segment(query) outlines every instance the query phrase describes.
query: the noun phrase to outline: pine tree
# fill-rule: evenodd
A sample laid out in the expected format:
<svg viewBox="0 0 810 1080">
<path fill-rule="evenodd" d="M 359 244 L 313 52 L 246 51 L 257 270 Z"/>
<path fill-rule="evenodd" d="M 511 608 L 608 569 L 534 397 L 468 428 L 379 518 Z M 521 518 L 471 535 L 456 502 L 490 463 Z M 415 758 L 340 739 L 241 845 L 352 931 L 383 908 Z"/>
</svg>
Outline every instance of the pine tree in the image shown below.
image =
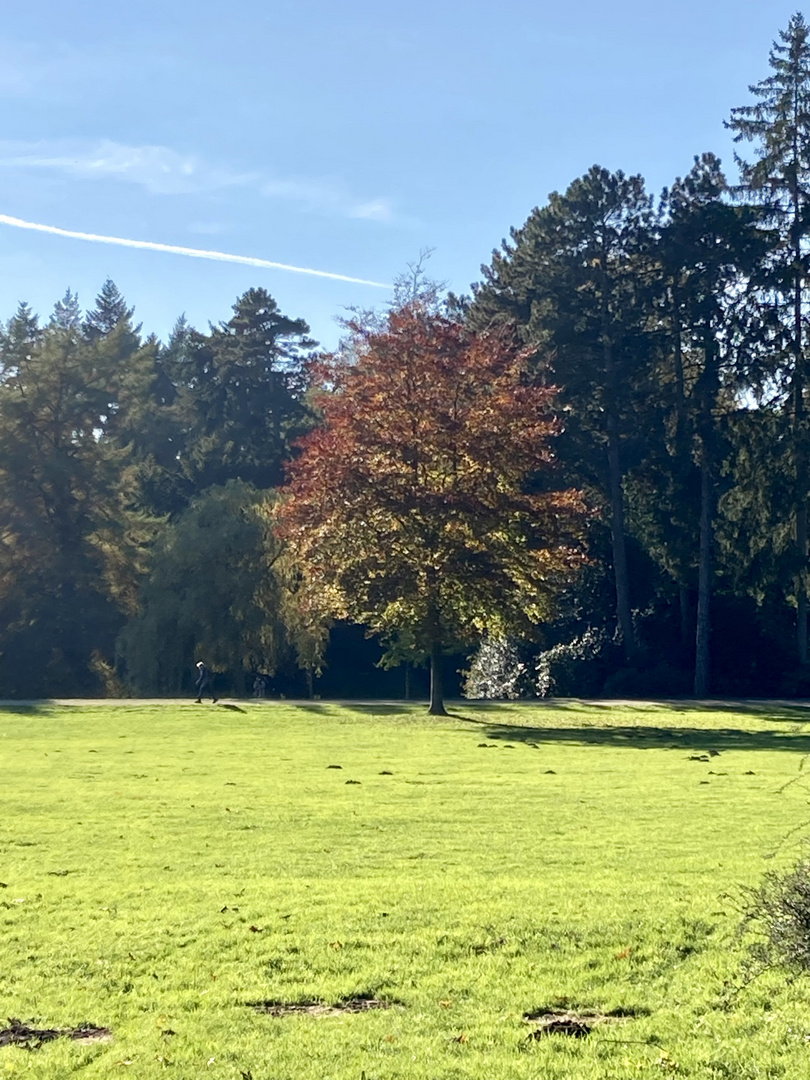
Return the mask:
<svg viewBox="0 0 810 1080">
<path fill-rule="evenodd" d="M 107 277 L 95 302 L 95 307 L 86 313 L 83 325 L 84 333 L 90 341 L 99 337 L 109 335 L 122 323 L 128 324 L 128 328 L 132 330 L 132 317 L 135 309 L 128 307 L 125 300 L 112 280 Z M 140 327 L 133 330 L 136 335 L 139 331 Z"/>
<path fill-rule="evenodd" d="M 791 418 L 793 453 L 795 544 L 795 590 L 797 613 L 797 653 L 800 664 L 808 663 L 808 509 L 810 453 L 806 401 L 808 374 L 804 323 L 810 265 L 810 28 L 802 15 L 796 13 L 772 47 L 769 58 L 772 74 L 749 88 L 756 102 L 733 110 L 728 126 L 735 134 L 735 140 L 755 143 L 755 159 L 752 163 L 738 157 L 742 181 L 740 196 L 760 206 L 763 226 L 772 232 L 772 254 L 764 265 L 760 282 L 762 291 L 776 298 L 781 318 L 781 332 L 776 343 L 774 379 L 783 379 Z"/>
<path fill-rule="evenodd" d="M 283 480 L 283 465 L 290 453 L 291 443 L 308 428 L 309 412 L 304 403 L 304 366 L 315 343 L 308 336 L 309 328 L 303 319 L 291 319 L 282 314 L 275 300 L 263 289 L 251 289 L 236 301 L 232 318 L 204 335 L 181 327 L 175 336 L 170 370 L 178 392 L 176 408 L 183 432 L 182 466 L 195 491 L 236 478 L 264 489 L 276 486 Z"/>
<path fill-rule="evenodd" d="M 81 311 L 77 294 L 73 292 L 68 288 L 63 299 L 55 304 L 51 320 L 54 325 L 65 330 L 74 330 L 79 327 L 81 320 Z"/>
<path fill-rule="evenodd" d="M 611 535 L 617 623 L 628 657 L 636 651 L 626 544 L 624 478 L 638 433 L 637 414 L 649 344 L 646 337 L 649 312 L 647 251 L 651 225 L 651 203 L 640 176 L 629 177 L 594 166 L 586 175 L 572 183 L 563 195 L 552 193 L 546 206 L 535 211 L 484 270 L 485 282 L 477 287 L 469 316 L 473 326 L 483 327 L 492 322 L 514 322 L 538 351 L 538 374 L 542 381 L 559 384 L 566 417 L 565 432 L 559 443 L 560 458 L 572 467 L 571 482 L 595 493 L 605 509 Z"/>
<path fill-rule="evenodd" d="M 671 442 L 681 490 L 688 495 L 693 462 L 699 477 L 697 586 L 698 592 L 694 684 L 695 696 L 704 697 L 708 691 L 710 666 L 710 617 L 717 504 L 727 413 L 736 406 L 735 394 L 741 383 L 739 372 L 741 348 L 746 339 L 746 295 L 742 285 L 755 266 L 763 245 L 753 226 L 753 215 L 743 207 L 730 205 L 725 197 L 727 186 L 717 157 L 705 153 L 685 178 L 677 180 L 665 195 L 667 218 L 659 245 L 670 325 L 671 354 L 675 395 Z M 690 515 L 680 512 L 681 521 Z"/>
</svg>

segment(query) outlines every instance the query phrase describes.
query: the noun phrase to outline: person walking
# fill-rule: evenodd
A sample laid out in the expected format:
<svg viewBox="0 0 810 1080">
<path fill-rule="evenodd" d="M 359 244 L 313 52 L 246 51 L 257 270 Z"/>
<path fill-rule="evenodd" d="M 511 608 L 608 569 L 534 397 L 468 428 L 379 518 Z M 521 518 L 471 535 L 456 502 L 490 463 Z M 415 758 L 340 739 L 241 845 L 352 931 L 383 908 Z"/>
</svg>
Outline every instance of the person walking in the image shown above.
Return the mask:
<svg viewBox="0 0 810 1080">
<path fill-rule="evenodd" d="M 198 676 L 195 684 L 198 696 L 197 697 L 195 703 L 201 703 L 203 692 L 212 697 L 212 703 L 216 703 L 218 699 L 213 693 L 211 672 L 203 662 L 199 661 L 196 665 L 198 673 Z"/>
</svg>

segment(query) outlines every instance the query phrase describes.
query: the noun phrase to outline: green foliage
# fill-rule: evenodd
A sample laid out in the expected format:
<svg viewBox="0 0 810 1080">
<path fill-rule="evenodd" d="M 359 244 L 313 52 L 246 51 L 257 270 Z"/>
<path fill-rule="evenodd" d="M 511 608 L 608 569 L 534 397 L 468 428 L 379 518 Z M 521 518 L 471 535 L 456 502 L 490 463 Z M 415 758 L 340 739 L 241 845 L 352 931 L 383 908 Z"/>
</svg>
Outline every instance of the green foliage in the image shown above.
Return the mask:
<svg viewBox="0 0 810 1080">
<path fill-rule="evenodd" d="M 310 415 L 304 403 L 304 365 L 315 343 L 308 337 L 309 328 L 303 320 L 284 317 L 274 299 L 264 289 L 251 289 L 236 301 L 232 318 L 204 335 L 179 327 L 164 365 L 177 389 L 175 408 L 183 434 L 179 455 L 184 474 L 196 492 L 234 478 L 264 489 L 276 486 L 282 481 L 284 461 L 290 456 L 292 443 L 310 427 Z"/>
<path fill-rule="evenodd" d="M 6 694 L 44 696 L 60 692 L 92 693 L 97 684 L 90 660 L 97 650 L 110 656 L 123 613 L 132 602 L 143 565 L 142 551 L 151 537 L 154 524 L 137 510 L 137 486 L 128 449 L 105 433 L 125 414 L 130 355 L 102 341 L 91 343 L 82 336 L 76 314 L 63 314 L 41 332 L 26 309 L 20 309 L 0 339 L 0 577 L 0 677 Z"/>
<path fill-rule="evenodd" d="M 152 554 L 150 573 L 139 595 L 139 612 L 126 625 L 119 640 L 119 653 L 129 684 L 140 693 L 180 693 L 190 688 L 195 660 L 202 659 L 215 671 L 230 672 L 242 692 L 247 691 L 246 679 L 249 672 L 261 671 L 271 674 L 295 657 L 291 637 L 298 641 L 306 661 L 317 665 L 318 649 L 305 635 L 287 631 L 284 588 L 274 568 L 280 551 L 268 524 L 272 495 L 235 480 L 224 486 L 210 488 L 162 531 Z"/>
<path fill-rule="evenodd" d="M 751 946 L 752 959 L 758 968 L 778 966 L 797 974 L 807 974 L 810 970 L 810 860 L 804 858 L 786 872 L 772 872 L 766 875 L 760 885 L 746 894 L 744 905 L 743 934 L 752 934 L 756 940 Z"/>
</svg>

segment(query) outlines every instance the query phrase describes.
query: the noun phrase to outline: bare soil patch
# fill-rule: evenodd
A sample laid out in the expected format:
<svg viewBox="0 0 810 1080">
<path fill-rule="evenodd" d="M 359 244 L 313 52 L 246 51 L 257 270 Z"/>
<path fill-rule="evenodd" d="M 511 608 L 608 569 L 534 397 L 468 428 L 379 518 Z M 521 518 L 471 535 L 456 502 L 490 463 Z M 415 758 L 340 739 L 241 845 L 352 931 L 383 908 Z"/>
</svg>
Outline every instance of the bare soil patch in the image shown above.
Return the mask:
<svg viewBox="0 0 810 1080">
<path fill-rule="evenodd" d="M 108 1042 L 112 1040 L 112 1032 L 107 1028 L 86 1023 L 74 1028 L 59 1029 L 55 1028 L 39 1028 L 28 1025 L 15 1018 L 8 1018 L 8 1027 L 0 1029 L 0 1047 L 12 1045 L 22 1046 L 30 1050 L 38 1049 L 43 1044 L 59 1038 L 67 1038 L 81 1043 Z"/>
<path fill-rule="evenodd" d="M 293 1015 L 330 1016 L 352 1013 L 359 1013 L 372 1010 L 392 1008 L 397 1003 L 383 1000 L 372 997 L 356 997 L 329 1004 L 321 1002 L 301 1002 L 297 1003 L 268 1001 L 250 1003 L 252 1008 L 261 1013 L 276 1017 Z"/>
<path fill-rule="evenodd" d="M 555 1034 L 559 1034 L 577 1038 L 587 1037 L 596 1027 L 611 1024 L 622 1024 L 633 1018 L 635 1013 L 629 1010 L 616 1010 L 609 1013 L 588 1010 L 580 1011 L 557 1009 L 535 1011 L 524 1015 L 524 1020 L 528 1023 L 534 1025 L 534 1030 L 530 1033 L 529 1038 L 538 1039 Z"/>
</svg>

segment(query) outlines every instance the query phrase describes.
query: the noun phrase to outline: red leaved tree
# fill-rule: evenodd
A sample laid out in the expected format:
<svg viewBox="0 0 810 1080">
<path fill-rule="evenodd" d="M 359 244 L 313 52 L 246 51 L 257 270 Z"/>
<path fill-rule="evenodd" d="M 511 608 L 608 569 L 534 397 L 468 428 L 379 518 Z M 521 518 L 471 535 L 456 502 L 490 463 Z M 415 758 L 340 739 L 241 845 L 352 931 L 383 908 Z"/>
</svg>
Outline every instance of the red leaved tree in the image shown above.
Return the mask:
<svg viewBox="0 0 810 1080">
<path fill-rule="evenodd" d="M 431 663 L 431 714 L 444 714 L 441 661 L 445 649 L 474 642 L 484 634 L 521 634 L 548 615 L 554 596 L 583 560 L 581 540 L 586 513 L 578 491 L 554 489 L 555 468 L 551 444 L 559 425 L 552 412 L 554 390 L 532 384 L 526 373 L 527 356 L 504 330 L 475 334 L 418 299 L 391 311 L 380 326 L 351 324 L 353 349 L 321 360 L 316 370 L 322 424 L 302 441 L 278 515 L 278 527 L 300 574 L 300 601 L 312 611 L 361 623 L 393 644 L 405 642 Z"/>
</svg>

